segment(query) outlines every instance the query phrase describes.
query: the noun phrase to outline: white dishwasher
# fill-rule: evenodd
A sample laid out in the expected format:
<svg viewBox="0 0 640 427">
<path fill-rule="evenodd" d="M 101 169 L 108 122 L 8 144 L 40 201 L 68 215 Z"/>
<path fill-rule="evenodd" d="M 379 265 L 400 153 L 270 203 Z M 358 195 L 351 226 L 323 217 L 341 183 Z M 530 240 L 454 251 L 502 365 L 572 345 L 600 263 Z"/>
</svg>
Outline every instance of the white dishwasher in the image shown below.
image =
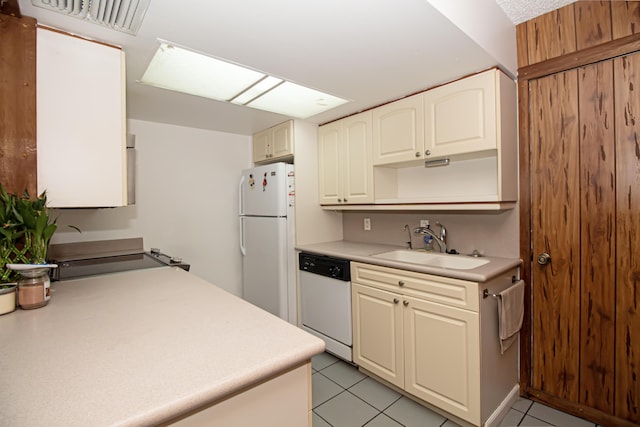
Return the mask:
<svg viewBox="0 0 640 427">
<path fill-rule="evenodd" d="M 351 299 L 350 262 L 347 260 L 303 252 L 299 254 L 301 310 L 302 329 L 326 341 L 326 351 L 352 363 L 352 332 Z"/>
</svg>

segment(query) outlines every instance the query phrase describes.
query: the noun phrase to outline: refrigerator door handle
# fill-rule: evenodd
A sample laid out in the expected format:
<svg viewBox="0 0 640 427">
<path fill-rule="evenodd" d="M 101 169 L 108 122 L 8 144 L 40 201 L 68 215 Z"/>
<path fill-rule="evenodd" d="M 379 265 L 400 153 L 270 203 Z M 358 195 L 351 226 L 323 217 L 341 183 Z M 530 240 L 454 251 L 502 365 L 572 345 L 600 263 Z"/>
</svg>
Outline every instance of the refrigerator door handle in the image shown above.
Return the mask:
<svg viewBox="0 0 640 427">
<path fill-rule="evenodd" d="M 244 217 L 239 217 L 239 242 L 240 250 L 243 256 L 246 256 L 246 248 L 244 245 Z"/>
<path fill-rule="evenodd" d="M 244 213 L 243 198 L 243 184 L 245 180 L 245 176 L 243 175 L 240 180 L 238 189 L 238 193 L 239 199 L 238 198 L 239 206 L 239 215 L 243 215 Z"/>
</svg>

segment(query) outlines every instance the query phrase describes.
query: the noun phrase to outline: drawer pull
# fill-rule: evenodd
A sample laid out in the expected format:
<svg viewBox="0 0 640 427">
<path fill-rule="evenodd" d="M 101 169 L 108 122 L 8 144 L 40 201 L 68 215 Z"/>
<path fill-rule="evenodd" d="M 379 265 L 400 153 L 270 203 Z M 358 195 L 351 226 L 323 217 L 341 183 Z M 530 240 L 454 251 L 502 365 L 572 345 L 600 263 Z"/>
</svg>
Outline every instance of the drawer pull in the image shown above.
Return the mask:
<svg viewBox="0 0 640 427">
<path fill-rule="evenodd" d="M 400 286 L 404 286 L 405 284 L 405 282 L 403 281 L 398 281 L 398 285 Z"/>
<path fill-rule="evenodd" d="M 394 298 L 393 300 L 394 304 L 398 304 L 399 303 L 399 299 L 398 298 Z"/>
<path fill-rule="evenodd" d="M 408 306 L 409 305 L 409 301 L 405 300 L 404 299 L 403 304 L 404 306 Z"/>
</svg>

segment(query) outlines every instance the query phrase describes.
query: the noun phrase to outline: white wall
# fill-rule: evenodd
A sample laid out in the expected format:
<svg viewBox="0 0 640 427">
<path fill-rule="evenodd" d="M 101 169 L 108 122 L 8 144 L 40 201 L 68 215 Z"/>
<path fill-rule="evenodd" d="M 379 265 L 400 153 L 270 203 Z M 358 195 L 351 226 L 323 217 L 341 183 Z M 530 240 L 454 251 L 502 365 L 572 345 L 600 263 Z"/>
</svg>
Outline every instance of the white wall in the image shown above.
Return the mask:
<svg viewBox="0 0 640 427">
<path fill-rule="evenodd" d="M 485 255 L 510 258 L 519 258 L 519 208 L 517 204 L 516 208 L 498 213 L 484 213 L 420 212 L 416 213 L 400 212 L 387 213 L 375 212 L 350 212 L 344 214 L 344 240 L 402 245 L 406 245 L 409 237 L 403 227 L 406 223 L 412 230 L 419 226 L 421 219 L 429 219 L 432 229 L 440 230 L 435 221 L 440 221 L 447 229 L 447 244 L 449 248 L 455 249 L 459 252 L 468 254 L 476 250 Z M 422 236 L 411 233 L 411 240 L 415 249 L 424 247 Z M 371 231 L 363 231 L 363 220 L 366 216 L 371 220 Z M 433 247 L 438 250 L 437 244 Z"/>
<path fill-rule="evenodd" d="M 59 228 L 53 238 L 52 243 L 136 237 L 143 237 L 145 249 L 156 247 L 169 255 L 180 256 L 190 264 L 193 273 L 236 295 L 241 295 L 241 259 L 238 247 L 238 197 L 237 184 L 241 170 L 251 166 L 251 136 L 225 133 L 129 119 L 127 132 L 136 135 L 137 164 L 136 183 L 136 204 L 128 207 L 104 209 L 53 210 L 54 215 L 58 215 Z M 80 234 L 65 226 L 69 224 L 77 226 L 84 231 Z"/>
<path fill-rule="evenodd" d="M 517 62 L 515 26 L 495 0 L 426 0 L 446 17 L 497 61 L 501 68 L 512 77 L 517 76 Z"/>
</svg>

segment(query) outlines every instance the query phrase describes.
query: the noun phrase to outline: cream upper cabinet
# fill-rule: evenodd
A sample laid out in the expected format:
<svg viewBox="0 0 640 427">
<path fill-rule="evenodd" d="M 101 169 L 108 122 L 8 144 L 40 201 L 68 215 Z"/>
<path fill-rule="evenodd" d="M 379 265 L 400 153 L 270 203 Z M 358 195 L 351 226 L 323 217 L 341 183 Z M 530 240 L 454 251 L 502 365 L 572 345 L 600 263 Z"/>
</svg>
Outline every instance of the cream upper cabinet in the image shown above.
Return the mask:
<svg viewBox="0 0 640 427">
<path fill-rule="evenodd" d="M 482 298 L 480 288 L 485 287 L 496 293 L 510 286 L 517 271 L 512 270 L 485 283 L 480 283 L 369 264 L 351 262 L 353 334 L 353 361 L 365 372 L 402 389 L 416 398 L 476 426 L 484 425 L 489 417 L 496 416 L 512 395 L 516 397 L 518 390 L 518 348 L 510 349 L 510 353 L 501 354 L 498 333 L 496 299 Z M 490 376 L 482 381 L 482 374 Z"/>
<path fill-rule="evenodd" d="M 506 77 L 497 70 L 491 70 L 438 87 L 424 93 L 425 135 L 425 159 L 496 149 L 497 145 L 497 111 L 498 106 L 496 92 L 500 85 L 501 76 Z"/>
<path fill-rule="evenodd" d="M 293 120 L 285 122 L 257 133 L 253 137 L 253 159 L 254 163 L 270 163 L 294 155 L 293 124 Z"/>
<path fill-rule="evenodd" d="M 424 158 L 424 127 L 423 94 L 419 94 L 373 109 L 373 165 L 379 165 L 404 162 Z"/>
<path fill-rule="evenodd" d="M 373 202 L 373 169 L 371 163 L 371 112 L 364 112 L 320 127 L 318 133 L 319 185 L 319 195 L 320 203 L 325 205 L 346 204 L 364 204 Z"/>
<path fill-rule="evenodd" d="M 335 205 L 342 202 L 342 183 L 341 179 L 342 173 L 342 127 L 340 122 L 334 122 L 318 128 L 318 157 L 319 167 L 318 171 L 319 195 L 319 200 L 321 204 Z"/>
<path fill-rule="evenodd" d="M 125 83 L 125 58 L 121 49 L 45 28 L 37 28 L 37 154 L 38 192 L 46 190 L 51 207 L 110 207 L 127 205 Z"/>
</svg>

